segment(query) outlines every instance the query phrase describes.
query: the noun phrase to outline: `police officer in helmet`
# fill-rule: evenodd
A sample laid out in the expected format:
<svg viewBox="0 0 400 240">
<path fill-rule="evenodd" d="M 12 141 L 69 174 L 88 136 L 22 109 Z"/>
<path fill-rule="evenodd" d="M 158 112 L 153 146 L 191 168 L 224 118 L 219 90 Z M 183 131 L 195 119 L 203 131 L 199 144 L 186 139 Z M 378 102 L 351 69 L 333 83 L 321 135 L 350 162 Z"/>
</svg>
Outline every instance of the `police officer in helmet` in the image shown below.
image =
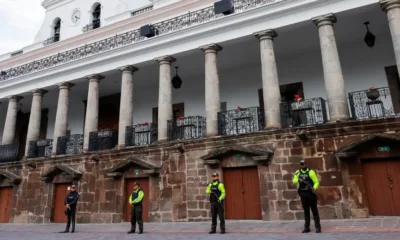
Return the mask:
<svg viewBox="0 0 400 240">
<path fill-rule="evenodd" d="M 71 186 L 71 191 L 68 193 L 64 201 L 65 207 L 65 213 L 68 217 L 68 220 L 67 225 L 65 231 L 61 232 L 62 233 L 68 233 L 72 222 L 72 228 L 71 233 L 74 233 L 75 229 L 75 219 L 76 209 L 77 203 L 79 199 L 79 195 L 76 191 L 76 186 L 74 185 Z"/>
<path fill-rule="evenodd" d="M 144 196 L 144 191 L 140 188 L 140 184 L 136 181 L 134 184 L 134 189 L 129 199 L 129 203 L 131 206 L 131 230 L 127 233 L 130 234 L 135 233 L 136 227 L 136 222 L 138 223 L 139 227 L 139 234 L 143 234 L 143 221 L 142 217 L 143 209 L 142 203 Z"/>
<path fill-rule="evenodd" d="M 206 194 L 210 196 L 211 208 L 212 218 L 212 222 L 211 231 L 208 233 L 212 234 L 216 233 L 217 221 L 217 214 L 220 220 L 220 224 L 221 234 L 225 234 L 225 226 L 224 209 L 223 202 L 225 198 L 226 195 L 224 185 L 219 181 L 219 177 L 218 173 L 214 173 L 212 174 L 213 182 L 208 185 L 206 192 Z"/>
<path fill-rule="evenodd" d="M 306 233 L 310 232 L 310 209 L 311 209 L 314 219 L 316 231 L 317 233 L 321 233 L 321 228 L 320 219 L 317 206 L 317 196 L 315 192 L 319 185 L 319 181 L 316 174 L 314 170 L 309 169 L 306 164 L 305 160 L 300 160 L 300 169 L 296 171 L 293 180 L 293 184 L 299 184 L 298 190 L 301 200 L 302 206 L 304 210 L 305 222 L 304 229 L 301 233 Z"/>
</svg>

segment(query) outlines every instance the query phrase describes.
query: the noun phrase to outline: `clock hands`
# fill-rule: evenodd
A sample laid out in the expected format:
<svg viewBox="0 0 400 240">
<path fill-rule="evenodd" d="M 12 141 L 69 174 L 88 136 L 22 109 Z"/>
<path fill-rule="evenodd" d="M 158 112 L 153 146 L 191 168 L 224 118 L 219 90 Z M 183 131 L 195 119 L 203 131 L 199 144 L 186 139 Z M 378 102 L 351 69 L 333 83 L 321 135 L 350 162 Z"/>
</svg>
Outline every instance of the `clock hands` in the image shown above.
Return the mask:
<svg viewBox="0 0 400 240">
<path fill-rule="evenodd" d="M 81 19 L 77 16 L 75 16 L 75 19 L 77 20 Z"/>
</svg>

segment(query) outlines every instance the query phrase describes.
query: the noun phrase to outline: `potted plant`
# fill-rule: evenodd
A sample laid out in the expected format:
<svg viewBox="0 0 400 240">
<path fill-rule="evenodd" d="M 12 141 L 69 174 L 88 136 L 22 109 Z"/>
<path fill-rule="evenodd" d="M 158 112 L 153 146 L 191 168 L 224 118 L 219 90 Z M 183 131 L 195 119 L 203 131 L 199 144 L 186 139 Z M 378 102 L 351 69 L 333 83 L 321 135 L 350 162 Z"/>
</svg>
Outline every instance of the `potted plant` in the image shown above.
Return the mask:
<svg viewBox="0 0 400 240">
<path fill-rule="evenodd" d="M 371 86 L 371 87 L 366 94 L 368 99 L 372 101 L 373 101 L 377 100 L 380 96 L 380 94 L 378 90 L 373 86 Z"/>
<path fill-rule="evenodd" d="M 305 103 L 301 97 L 299 97 L 301 96 L 297 94 L 293 96 L 295 97 L 294 98 L 295 102 L 291 104 L 291 108 L 294 110 L 295 110 L 299 109 L 304 108 L 304 103 Z"/>
</svg>

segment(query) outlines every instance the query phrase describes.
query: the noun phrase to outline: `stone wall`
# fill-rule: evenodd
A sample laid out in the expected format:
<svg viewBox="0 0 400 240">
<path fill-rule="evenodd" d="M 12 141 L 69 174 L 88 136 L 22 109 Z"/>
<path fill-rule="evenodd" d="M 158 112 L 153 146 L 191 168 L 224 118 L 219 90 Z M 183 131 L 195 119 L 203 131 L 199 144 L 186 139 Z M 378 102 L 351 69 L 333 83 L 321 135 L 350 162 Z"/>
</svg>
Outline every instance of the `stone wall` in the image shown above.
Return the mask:
<svg viewBox="0 0 400 240">
<path fill-rule="evenodd" d="M 146 147 L 139 147 L 108 151 L 96 154 L 86 154 L 75 156 L 62 156 L 50 159 L 38 159 L 28 160 L 17 163 L 1 164 L 0 169 L 22 176 L 22 182 L 14 187 L 13 207 L 10 222 L 19 223 L 47 223 L 51 221 L 54 196 L 54 183 L 71 182 L 77 184 L 80 195 L 77 218 L 79 223 L 117 223 L 123 221 L 127 196 L 124 190 L 126 178 L 149 177 L 150 184 L 149 201 L 149 220 L 155 222 L 205 221 L 210 219 L 209 204 L 205 194 L 206 185 L 210 182 L 212 172 L 226 168 L 250 165 L 257 165 L 260 179 L 260 191 L 263 220 L 284 220 L 303 219 L 302 209 L 296 190 L 296 186 L 292 184 L 293 173 L 299 168 L 299 160 L 304 158 L 312 169 L 316 170 L 322 184 L 318 192 L 321 219 L 360 217 L 368 217 L 368 203 L 363 195 L 362 180 L 353 166 L 345 161 L 336 160 L 334 151 L 369 134 L 380 133 L 397 133 L 400 129 L 400 118 L 389 118 L 387 119 L 345 122 L 304 128 L 307 140 L 300 140 L 296 133 L 301 128 L 296 128 L 271 131 L 265 131 L 237 136 L 223 137 L 184 141 L 179 149 L 176 142 L 161 143 Z M 274 156 L 264 165 L 251 160 L 237 161 L 234 153 L 221 156 L 221 163 L 217 166 L 206 166 L 201 157 L 220 147 L 237 146 L 267 148 L 274 151 Z M 148 174 L 145 166 L 133 166 L 124 170 L 117 178 L 108 176 L 108 170 L 126 161 L 132 157 L 141 159 L 156 166 L 161 166 L 159 174 Z M 71 176 L 60 170 L 54 171 L 50 182 L 43 181 L 42 177 L 56 164 L 61 164 L 83 174 L 80 178 L 71 180 Z M 143 169 L 140 173 L 134 172 L 137 168 Z M 0 185 L 5 180 L 1 177 Z"/>
</svg>

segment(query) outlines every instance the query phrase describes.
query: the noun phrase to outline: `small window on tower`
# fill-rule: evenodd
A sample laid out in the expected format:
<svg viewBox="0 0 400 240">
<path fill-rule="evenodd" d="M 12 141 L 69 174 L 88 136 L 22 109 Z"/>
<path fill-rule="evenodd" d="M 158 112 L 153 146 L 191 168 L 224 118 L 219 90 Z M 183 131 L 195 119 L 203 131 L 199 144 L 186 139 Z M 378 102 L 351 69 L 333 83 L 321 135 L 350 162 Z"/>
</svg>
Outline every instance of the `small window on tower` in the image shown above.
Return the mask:
<svg viewBox="0 0 400 240">
<path fill-rule="evenodd" d="M 101 24 L 100 24 L 101 8 L 101 4 L 97 4 L 95 8 L 94 9 L 92 14 L 93 18 L 92 22 L 93 28 L 94 29 L 100 28 Z"/>
<path fill-rule="evenodd" d="M 61 21 L 59 18 L 55 23 L 54 28 L 53 42 L 58 42 L 60 39 L 61 22 Z"/>
</svg>

